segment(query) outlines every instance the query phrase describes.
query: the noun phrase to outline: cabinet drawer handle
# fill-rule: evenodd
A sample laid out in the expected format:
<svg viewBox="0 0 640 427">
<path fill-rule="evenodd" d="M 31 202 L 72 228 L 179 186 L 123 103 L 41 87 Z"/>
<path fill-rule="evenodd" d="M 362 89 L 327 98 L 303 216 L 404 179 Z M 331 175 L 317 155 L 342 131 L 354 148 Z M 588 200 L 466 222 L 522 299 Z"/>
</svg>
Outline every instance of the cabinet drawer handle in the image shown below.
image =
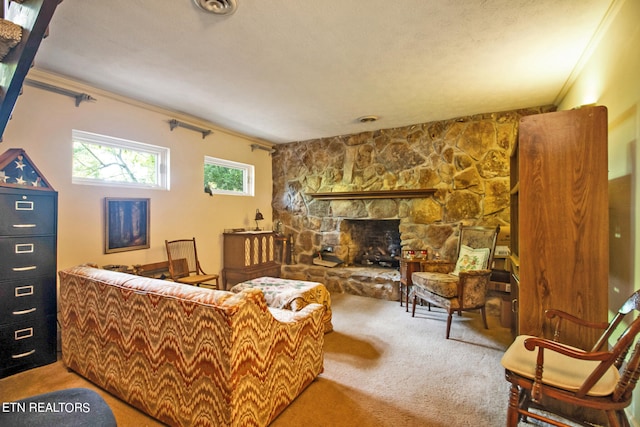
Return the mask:
<svg viewBox="0 0 640 427">
<path fill-rule="evenodd" d="M 15 355 L 12 355 L 12 359 L 17 359 L 21 358 L 26 357 L 35 353 L 37 351 L 34 349 L 28 352 Z"/>
<path fill-rule="evenodd" d="M 34 228 L 38 225 L 34 224 L 13 224 L 12 226 L 15 228 Z"/>
<path fill-rule="evenodd" d="M 34 253 L 35 244 L 31 243 L 27 244 L 26 243 L 24 244 L 16 244 L 15 247 L 15 253 L 18 254 L 30 253 Z"/>
<path fill-rule="evenodd" d="M 29 285 L 29 286 L 16 287 L 14 292 L 14 296 L 16 297 L 29 296 L 34 294 L 34 289 L 33 285 Z"/>
<path fill-rule="evenodd" d="M 34 202 L 32 201 L 16 201 L 15 204 L 15 210 L 27 210 L 31 211 L 34 210 Z"/>
<path fill-rule="evenodd" d="M 24 271 L 34 270 L 38 267 L 36 266 L 28 266 L 26 267 L 16 267 L 12 268 L 12 270 L 17 272 Z"/>
<path fill-rule="evenodd" d="M 19 330 L 14 331 L 14 338 L 16 341 L 22 339 L 33 337 L 33 329 L 34 328 L 31 327 L 23 329 Z"/>
<path fill-rule="evenodd" d="M 22 315 L 31 313 L 36 311 L 36 308 L 32 308 L 28 309 L 19 311 L 13 311 L 13 313 L 11 314 L 18 315 Z"/>
</svg>

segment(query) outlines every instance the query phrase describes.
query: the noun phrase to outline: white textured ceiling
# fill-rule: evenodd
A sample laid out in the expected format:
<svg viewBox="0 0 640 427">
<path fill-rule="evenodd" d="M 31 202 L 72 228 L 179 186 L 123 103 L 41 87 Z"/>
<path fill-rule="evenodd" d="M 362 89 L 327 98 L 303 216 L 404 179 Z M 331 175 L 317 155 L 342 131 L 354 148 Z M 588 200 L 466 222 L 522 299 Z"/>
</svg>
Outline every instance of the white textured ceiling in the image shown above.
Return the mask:
<svg viewBox="0 0 640 427">
<path fill-rule="evenodd" d="M 178 112 L 186 113 L 231 130 L 276 143 L 304 140 L 402 126 L 475 114 L 555 103 L 614 0 L 238 0 L 238 10 L 231 16 L 210 15 L 197 8 L 191 0 L 65 0 L 58 6 L 50 26 L 50 36 L 43 41 L 35 61 L 36 68 L 65 76 L 93 86 Z M 363 115 L 380 115 L 379 122 L 363 124 L 356 120 Z"/>
</svg>

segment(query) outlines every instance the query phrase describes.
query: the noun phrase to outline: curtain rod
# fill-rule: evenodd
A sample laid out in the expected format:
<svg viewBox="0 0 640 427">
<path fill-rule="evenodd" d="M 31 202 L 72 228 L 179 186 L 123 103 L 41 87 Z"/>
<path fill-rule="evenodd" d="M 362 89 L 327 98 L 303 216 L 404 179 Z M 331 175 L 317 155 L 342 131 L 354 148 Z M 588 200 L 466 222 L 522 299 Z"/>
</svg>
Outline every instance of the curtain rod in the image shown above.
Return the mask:
<svg viewBox="0 0 640 427">
<path fill-rule="evenodd" d="M 76 107 L 78 107 L 82 101 L 97 101 L 90 94 L 74 91 L 60 87 L 45 83 L 30 79 L 25 79 L 24 83 L 30 86 L 34 87 L 62 95 L 74 98 Z"/>
<path fill-rule="evenodd" d="M 205 137 L 213 133 L 211 130 L 199 127 L 174 119 L 169 121 L 170 129 L 172 131 L 177 127 L 181 127 L 187 129 L 198 132 L 202 134 L 202 139 L 205 139 Z"/>
<path fill-rule="evenodd" d="M 251 150 L 253 151 L 256 149 L 263 150 L 268 152 L 271 154 L 273 154 L 276 150 L 272 148 L 268 147 L 258 144 L 251 144 Z"/>
</svg>

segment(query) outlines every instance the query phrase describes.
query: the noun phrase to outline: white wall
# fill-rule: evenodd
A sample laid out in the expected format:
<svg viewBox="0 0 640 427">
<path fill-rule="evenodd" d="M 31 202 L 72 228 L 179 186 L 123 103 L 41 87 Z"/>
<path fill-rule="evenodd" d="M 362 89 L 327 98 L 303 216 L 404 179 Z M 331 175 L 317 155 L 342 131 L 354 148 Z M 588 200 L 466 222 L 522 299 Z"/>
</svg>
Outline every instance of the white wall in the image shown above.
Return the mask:
<svg viewBox="0 0 640 427">
<path fill-rule="evenodd" d="M 609 117 L 609 179 L 615 178 L 632 173 L 632 149 L 640 134 L 638 117 L 640 96 L 640 2 L 634 0 L 618 1 L 619 8 L 608 25 L 606 31 L 574 83 L 559 105 L 559 109 L 568 109 L 591 103 L 607 106 Z"/>
<path fill-rule="evenodd" d="M 252 151 L 250 145 L 259 141 L 211 127 L 208 123 L 137 103 L 37 71 L 32 71 L 30 76 L 46 77 L 49 82 L 91 94 L 97 102 L 83 102 L 76 108 L 74 99 L 25 85 L 23 94 L 19 98 L 0 145 L 0 153 L 10 148 L 23 148 L 59 195 L 58 242 L 58 270 L 90 261 L 99 265 L 147 263 L 166 260 L 164 240 L 196 237 L 202 267 L 208 273 L 220 273 L 222 268 L 222 231 L 227 228 L 256 227 L 253 218 L 258 207 L 266 218 L 260 225 L 271 228 L 271 201 L 272 195 L 271 158 L 267 151 L 259 150 Z M 96 133 L 170 148 L 171 176 L 170 191 L 131 189 L 71 184 L 72 145 L 71 136 L 72 129 Z M 105 197 L 135 197 L 150 198 L 150 249 L 104 254 L 104 228 L 103 201 Z M 206 155 L 255 165 L 256 187 L 254 197 L 208 195 L 203 192 L 203 160 Z M 213 129 L 214 133 L 203 139 L 201 134 L 181 127 L 170 131 L 168 121 L 174 117 L 202 127 Z"/>
<path fill-rule="evenodd" d="M 560 109 L 567 109 L 593 102 L 607 106 L 609 127 L 609 180 L 631 174 L 634 194 L 632 202 L 640 200 L 640 175 L 637 170 L 640 163 L 640 153 L 638 149 L 640 138 L 640 1 L 636 0 L 617 1 L 611 20 L 589 59 L 560 105 Z M 632 265 L 636 266 L 633 273 L 634 289 L 640 289 L 640 249 L 640 234 L 637 208 L 632 204 L 632 235 Z M 631 410 L 637 426 L 640 419 L 640 387 L 636 387 Z M 620 307 L 609 307 L 613 311 Z"/>
</svg>

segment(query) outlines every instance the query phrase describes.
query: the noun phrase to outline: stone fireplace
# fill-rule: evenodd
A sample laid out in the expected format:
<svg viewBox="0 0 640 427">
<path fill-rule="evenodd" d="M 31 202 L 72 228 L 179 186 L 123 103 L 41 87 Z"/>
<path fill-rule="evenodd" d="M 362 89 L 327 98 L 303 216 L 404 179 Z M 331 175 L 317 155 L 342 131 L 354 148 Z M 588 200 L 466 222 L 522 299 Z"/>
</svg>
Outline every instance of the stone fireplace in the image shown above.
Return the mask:
<svg viewBox="0 0 640 427">
<path fill-rule="evenodd" d="M 293 264 L 282 267 L 282 277 L 325 282 L 330 291 L 355 293 L 389 299 L 398 299 L 397 284 L 400 278 L 396 270 L 354 266 L 356 255 L 351 235 L 342 231 L 353 226 L 355 221 L 392 220 L 398 223 L 399 245 L 406 249 L 425 249 L 450 259 L 455 255 L 459 224 L 508 226 L 510 219 L 509 157 L 517 137 L 518 122 L 522 116 L 554 111 L 555 107 L 548 106 L 504 112 L 483 114 L 409 126 L 279 145 L 273 155 L 273 219 L 282 223 L 285 234 L 293 239 Z M 332 269 L 313 265 L 312 258 L 325 247 L 331 247 L 335 255 L 346 261 L 346 267 Z M 384 240 L 374 245 L 389 251 Z M 414 194 L 409 190 L 423 190 L 424 194 Z"/>
<path fill-rule="evenodd" d="M 401 254 L 401 244 L 399 228 L 400 219 L 383 220 L 375 219 L 346 219 L 341 222 L 340 231 L 343 236 L 340 240 L 346 243 L 347 253 L 346 264 L 364 267 L 369 267 L 373 266 L 387 268 L 399 268 L 399 258 Z"/>
</svg>

